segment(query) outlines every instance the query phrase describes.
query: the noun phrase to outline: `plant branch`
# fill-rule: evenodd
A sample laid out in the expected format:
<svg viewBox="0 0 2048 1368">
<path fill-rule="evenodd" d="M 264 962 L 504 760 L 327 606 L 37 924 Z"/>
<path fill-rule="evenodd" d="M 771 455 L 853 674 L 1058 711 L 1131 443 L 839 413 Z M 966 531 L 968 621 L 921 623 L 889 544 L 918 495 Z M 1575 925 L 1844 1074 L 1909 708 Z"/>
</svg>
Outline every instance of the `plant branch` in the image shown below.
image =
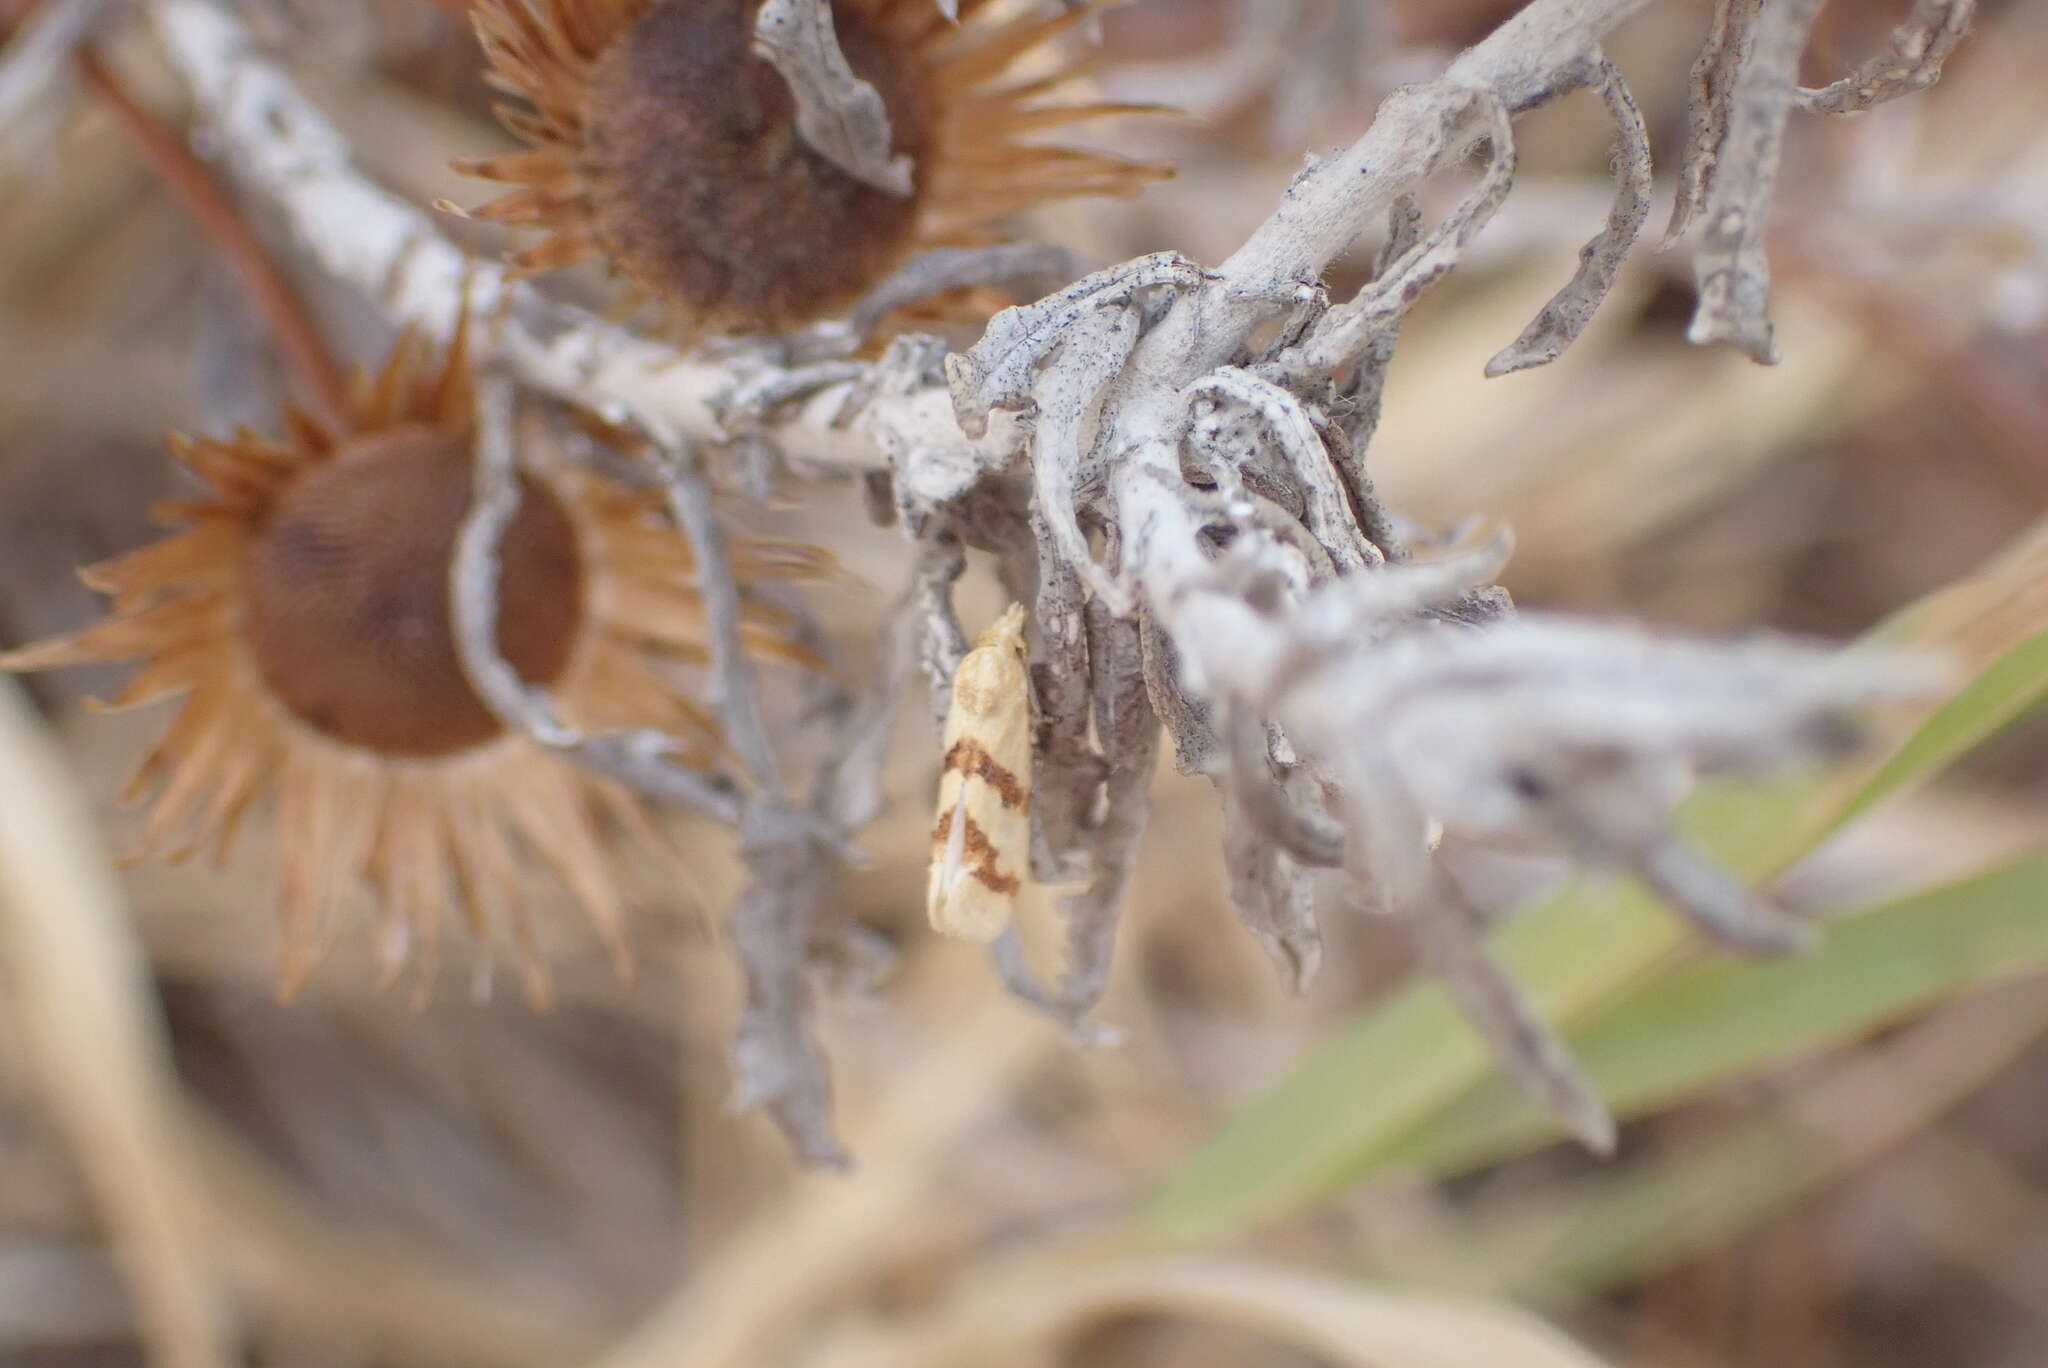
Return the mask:
<svg viewBox="0 0 2048 1368">
<path fill-rule="evenodd" d="M 749 772 L 756 789 L 772 800 L 781 800 L 779 765 L 760 712 L 758 679 L 744 646 L 742 597 L 727 554 L 726 536 L 714 507 L 714 494 L 695 444 L 684 438 L 657 447 L 656 466 L 673 520 L 692 545 L 696 565 L 699 595 L 709 627 L 715 691 L 713 701 L 721 717 L 723 734 Z"/>
<path fill-rule="evenodd" d="M 723 776 L 698 772 L 675 761 L 678 743 L 660 732 L 642 730 L 588 736 L 560 717 L 545 690 L 528 686 L 498 650 L 500 546 L 505 531 L 517 513 L 521 498 L 514 430 L 515 390 L 504 377 L 487 373 L 478 384 L 478 419 L 470 506 L 459 526 L 450 567 L 450 608 L 458 657 L 472 689 L 504 726 L 646 796 L 684 806 L 729 825 L 738 825 L 743 810 L 737 789 Z"/>
<path fill-rule="evenodd" d="M 1725 139 L 1705 209 L 1706 227 L 1694 264 L 1700 299 L 1687 336 L 1694 344 L 1732 343 L 1760 364 L 1776 364 L 1778 352 L 1769 315 L 1769 270 L 1764 245 L 1772 194 L 1780 164 L 1786 123 L 1796 103 L 1796 70 L 1822 0 L 1783 0 L 1765 9 L 1756 22 L 1754 43 L 1733 87 Z"/>
<path fill-rule="evenodd" d="M 892 156 L 892 129 L 881 93 L 854 73 L 838 44 L 829 0 L 764 0 L 755 19 L 754 51 L 776 68 L 788 85 L 796 106 L 798 131 L 811 147 L 854 178 L 899 198 L 911 194 L 915 168 L 909 156 Z"/>
<path fill-rule="evenodd" d="M 1058 990 L 1019 989 L 1070 1022 L 1099 996 L 1162 721 L 1183 767 L 1221 776 L 1262 740 L 1270 773 L 1240 760 L 1229 791 L 1240 911 L 1297 979 L 1313 967 L 1316 939 L 1298 870 L 1246 859 L 1246 825 L 1297 813 L 1302 856 L 1339 854 L 1361 892 L 1406 920 L 1516 1077 L 1598 1147 L 1609 1124 L 1558 1041 L 1486 956 L 1479 926 L 1434 861 L 1436 832 L 1504 846 L 1531 845 L 1638 872 L 1701 924 L 1755 945 L 1789 943 L 1773 913 L 1683 860 L 1669 833 L 1677 802 L 1700 774 L 1762 772 L 1835 754 L 1857 707 L 1928 685 L 1899 663 L 1784 642 L 1685 643 L 1568 619 L 1514 618 L 1491 582 L 1508 554 L 1506 538 L 1428 562 L 1411 559 L 1364 469 L 1392 342 L 1409 307 L 1456 264 L 1513 184 L 1513 118 L 1590 82 L 1600 89 L 1622 140 L 1615 207 L 1574 279 L 1504 356 L 1516 365 L 1556 356 L 1590 316 L 1641 221 L 1645 167 L 1640 120 L 1600 44 L 1651 0 L 1533 0 L 1434 80 L 1395 91 L 1357 142 L 1305 169 L 1269 218 L 1214 270 L 1167 252 L 1112 267 L 992 319 L 980 343 L 956 357 L 904 338 L 867 369 L 789 368 L 790 347 L 770 340 L 723 342 L 684 357 L 478 268 L 472 307 L 500 312 L 497 361 L 525 382 L 673 442 L 747 436 L 810 468 L 885 475 L 890 509 L 922 547 L 912 596 L 917 654 L 936 675 L 958 654 L 949 601 L 959 542 L 993 551 L 1038 618 L 1033 646 L 1045 711 L 1037 838 L 1089 883 L 1068 905 L 1070 964 Z M 341 140 L 213 0 L 151 0 L 159 31 L 251 186 L 272 199 L 323 264 L 375 294 L 398 317 L 448 329 L 466 266 L 421 214 L 363 180 Z M 826 767 L 806 812 L 734 799 L 753 882 L 733 917 L 749 994 L 737 1052 L 740 1099 L 768 1106 L 808 1158 L 837 1159 L 804 967 L 834 912 L 840 821 Z M 1762 236 L 1799 54 L 1818 0 L 1782 0 L 1746 31 L 1750 0 L 1726 0 L 1700 68 L 1710 96 L 1689 177 L 1708 195 L 1699 336 L 1771 354 Z M 1378 275 L 1355 299 L 1329 307 L 1321 277 L 1383 215 L 1396 229 Z M 1414 212 L 1425 183 L 1486 147 L 1479 185 L 1433 229 Z M 472 656 L 492 641 L 480 603 L 466 618 Z M 1342 815 L 1341 853 L 1317 813 Z M 1219 745 L 1217 719 L 1250 731 Z M 1245 783 L 1284 790 L 1244 802 Z"/>
</svg>

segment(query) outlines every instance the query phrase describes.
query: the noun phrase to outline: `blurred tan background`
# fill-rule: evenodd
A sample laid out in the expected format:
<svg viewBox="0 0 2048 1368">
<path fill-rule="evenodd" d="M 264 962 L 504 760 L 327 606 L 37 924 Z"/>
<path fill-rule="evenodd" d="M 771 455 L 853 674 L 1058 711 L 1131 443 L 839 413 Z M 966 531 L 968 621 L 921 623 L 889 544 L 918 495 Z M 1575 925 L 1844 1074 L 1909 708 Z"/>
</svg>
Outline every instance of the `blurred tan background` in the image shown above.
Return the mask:
<svg viewBox="0 0 2048 1368">
<path fill-rule="evenodd" d="M 934 744 L 907 707 L 887 817 L 845 896 L 902 954 L 892 983 L 834 996 L 825 1019 L 853 1176 L 801 1175 L 762 1120 L 725 1114 L 735 977 L 715 923 L 737 886 L 724 838 L 678 825 L 696 858 L 690 887 L 640 911 L 641 982 L 618 988 L 573 912 L 550 917 L 563 1003 L 542 1017 L 508 991 L 473 1002 L 456 973 L 425 1011 L 371 990 L 367 957 L 330 960 L 300 1006 L 274 1004 L 263 829 L 226 873 L 148 865 L 123 876 L 199 1131 L 210 1215 L 257 1363 L 322 1368 L 579 1362 L 654 1314 L 639 1361 L 699 1364 L 861 1363 L 863 1336 L 953 1313 L 982 1271 L 1064 1248 L 1127 1212 L 1218 1119 L 1407 972 L 1399 939 L 1328 898 L 1324 973 L 1303 999 L 1286 994 L 1227 906 L 1208 786 L 1164 779 L 1104 1019 L 1125 1032 L 1120 1048 L 1086 1050 L 1002 995 L 977 953 L 929 940 L 920 907 Z M 1493 382 L 1480 369 L 1558 286 L 1606 212 L 1609 126 L 1584 94 L 1523 123 L 1521 182 L 1468 261 L 1407 324 L 1371 469 L 1395 505 L 1430 525 L 1476 515 L 1513 525 L 1521 545 L 1508 582 L 1521 602 L 1713 632 L 1768 625 L 1844 638 L 1983 561 L 2048 509 L 2048 5 L 1991 2 L 1939 88 L 1858 118 L 1797 125 L 1772 241 L 1783 365 L 1769 370 L 1683 343 L 1691 291 L 1685 251 L 1652 251 L 1670 188 L 1603 315 L 1559 365 Z M 65 93 L 0 140 L 0 645 L 79 625 L 97 610 L 71 569 L 146 539 L 145 505 L 177 487 L 162 434 L 272 423 L 275 368 L 234 284 L 89 95 Z M 1673 1263 L 1610 1270 L 1581 1294 L 1536 1305 L 1612 1362 L 1652 1368 L 2032 1368 L 2048 1362 L 2048 1042 L 2015 1052 L 1962 1101 L 1789 1207 Z M 1189 121 L 1105 129 L 1115 147 L 1178 160 L 1182 175 L 1137 203 L 1058 210 L 1040 228 L 1103 262 L 1166 246 L 1217 261 L 1266 213 L 1305 152 L 1349 140 L 1392 84 L 1427 72 L 1514 7 L 1496 0 L 1141 0 L 1107 20 L 1106 90 L 1186 105 Z M 500 143 L 456 7 L 417 0 L 252 3 L 376 176 L 421 201 L 480 198 L 445 162 Z M 80 1172 L 32 1084 L 19 1025 L 0 1000 L 0 1364 L 56 1368 L 140 1364 L 133 1316 Z M 1859 830 L 1800 875 L 1815 896 L 1911 887 L 2048 833 L 2048 731 L 2033 725 Z M 1308 1267 L 1411 1285 L 1454 1286 L 1459 1223 L 1584 1170 L 1589 1160 L 1559 1147 L 1443 1185 L 1383 1180 L 1240 1247 Z M 1110 1308 L 1016 1361 L 1076 1368 L 1310 1368 L 1336 1359 L 1172 1315 Z M 895 534 L 863 528 L 857 490 L 790 486 L 743 522 L 830 545 L 868 587 L 837 588 L 829 616 L 858 660 L 904 563 Z M 78 704 L 109 680 L 75 673 L 30 684 L 118 843 L 129 827 L 111 799 L 159 717 L 89 715 Z M 1686 73 L 1711 6 L 1668 0 L 1628 27 L 1614 47 L 1669 167 L 1683 130 Z M 1702 1125 L 1780 1107 L 1834 1059 L 1767 1076 L 1624 1131 L 1626 1152 L 1651 1156 Z M 1906 4 L 1839 0 L 1827 7 L 1808 79 L 1828 79 L 1875 49 Z M 311 276 L 303 280 L 342 356 L 376 357 L 390 333 L 364 302 Z M 140 31 L 124 30 L 109 54 L 143 97 L 176 118 L 183 97 Z M 981 579 L 966 597 L 976 627 L 1000 605 Z M 2039 979 L 1995 991 L 2038 1000 Z"/>
</svg>

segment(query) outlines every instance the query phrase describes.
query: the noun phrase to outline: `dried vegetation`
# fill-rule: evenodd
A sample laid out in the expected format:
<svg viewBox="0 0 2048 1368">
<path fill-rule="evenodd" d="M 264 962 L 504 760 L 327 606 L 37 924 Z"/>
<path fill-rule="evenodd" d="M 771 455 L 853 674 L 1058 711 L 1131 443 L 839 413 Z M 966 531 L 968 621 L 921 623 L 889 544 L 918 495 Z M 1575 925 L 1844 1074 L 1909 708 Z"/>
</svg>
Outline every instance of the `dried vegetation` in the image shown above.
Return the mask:
<svg viewBox="0 0 2048 1368">
<path fill-rule="evenodd" d="M 975 168 L 818 323 L 777 294 L 785 338 L 685 339 L 634 331 L 597 273 L 525 280 L 496 261 L 531 242 L 433 206 L 481 200 L 460 159 L 532 188 L 505 217 L 567 234 L 522 267 L 562 265 L 607 240 L 563 163 L 503 148 L 460 3 L 12 0 L 0 67 L 0 647 L 78 630 L 94 611 L 70 570 L 142 544 L 147 506 L 182 493 L 160 435 L 280 429 L 278 396 L 345 410 L 334 354 L 371 361 L 474 319 L 481 376 L 447 420 L 473 458 L 441 608 L 465 718 L 662 827 L 654 848 L 572 841 L 564 881 L 517 888 L 555 1008 L 478 995 L 493 939 L 438 941 L 442 909 L 401 871 L 420 808 L 387 807 L 298 1004 L 273 1002 L 272 863 L 306 838 L 259 804 L 222 868 L 108 865 L 116 791 L 159 720 L 76 708 L 106 677 L 45 676 L 0 703 L 0 1357 L 32 1362 L 726 1365 L 1593 1363 L 1592 1353 L 1494 1298 L 1534 1300 L 1616 1363 L 2030 1361 L 2048 1300 L 2022 1251 L 2041 1231 L 2041 991 L 2042 935 L 2006 911 L 2042 894 L 2036 739 L 1907 792 L 2040 694 L 2048 447 L 2048 19 L 2025 3 L 1164 0 L 1108 15 L 1079 112 L 1179 102 L 1194 119 L 1114 124 L 1091 153 Z M 659 678 L 717 725 L 586 708 L 508 646 L 537 596 L 511 592 L 538 452 L 597 487 L 685 607 Z M 922 912 L 946 695 L 970 634 L 1014 599 L 1029 609 L 1031 880 L 989 958 L 929 935 Z M 866 198 L 897 194 L 886 125 L 798 4 L 777 4 L 792 125 Z M 1621 872 L 1669 911 L 1583 891 L 1485 939 L 1571 865 Z M 614 884 L 661 890 L 628 910 L 637 979 L 580 918 Z M 1034 95 L 1093 35 L 1064 15 L 1010 79 Z M 1404 975 L 1433 972 L 1541 1112 L 1525 1112 L 1463 1026 Z M 1070 189 L 1129 189 L 1156 160 L 1181 170 L 1132 206 L 1043 206 Z M 516 768 L 496 777 L 543 858 L 561 834 Z M 959 111 L 1020 135 L 1072 121 L 962 94 Z M 374 987 L 426 942 L 428 1000 Z M 945 34 L 893 0 L 859 7 L 938 45 Z M 1596 1150 L 1617 1145 L 1619 1170 L 1544 1143 L 1559 1122 Z M 1681 807 L 1700 780 L 1771 779 L 1768 801 L 1723 790 Z M 1014 243 L 978 233 L 1013 201 L 1037 205 Z M 1890 799 L 1817 857 L 1786 867 L 1878 795 Z M 522 4 L 490 0 L 501 68 Z M 1824 649 L 1909 604 L 1862 652 Z M 1877 909 L 1814 937 L 1815 907 Z M 966 6 L 991 31 L 1019 7 Z M 993 70 L 963 56 L 956 94 Z"/>
</svg>

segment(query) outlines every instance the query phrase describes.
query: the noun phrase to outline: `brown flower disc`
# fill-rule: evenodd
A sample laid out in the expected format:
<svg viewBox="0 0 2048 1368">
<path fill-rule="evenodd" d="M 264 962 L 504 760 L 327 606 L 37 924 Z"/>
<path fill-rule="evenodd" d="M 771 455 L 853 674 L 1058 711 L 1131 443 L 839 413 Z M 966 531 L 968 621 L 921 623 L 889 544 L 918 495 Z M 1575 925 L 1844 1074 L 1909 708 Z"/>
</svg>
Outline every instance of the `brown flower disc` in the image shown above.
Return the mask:
<svg viewBox="0 0 2048 1368">
<path fill-rule="evenodd" d="M 827 313 L 876 285 L 915 240 L 920 194 L 898 197 L 860 182 L 808 147 L 797 130 L 793 98 L 780 72 L 750 50 L 757 0 L 664 0 L 611 42 L 592 71 L 583 114 L 587 131 L 581 157 L 596 238 L 608 256 L 651 295 L 683 305 L 691 317 L 715 327 L 774 331 Z M 921 169 L 931 141 L 932 117 L 919 63 L 846 4 L 834 4 L 834 21 L 847 62 L 882 95 L 894 135 L 894 151 Z"/>
<path fill-rule="evenodd" d="M 393 755 L 441 756 L 488 740 L 500 727 L 466 682 L 453 641 L 447 580 L 457 530 L 469 503 L 471 479 L 468 442 L 421 424 L 356 439 L 301 476 L 286 490 L 247 550 L 247 633 L 258 667 L 273 692 L 298 718 L 339 742 Z M 529 684 L 553 683 L 569 662 L 582 614 L 580 561 L 573 526 L 552 493 L 524 478 L 521 505 L 502 542 L 498 642 L 503 657 Z"/>
</svg>

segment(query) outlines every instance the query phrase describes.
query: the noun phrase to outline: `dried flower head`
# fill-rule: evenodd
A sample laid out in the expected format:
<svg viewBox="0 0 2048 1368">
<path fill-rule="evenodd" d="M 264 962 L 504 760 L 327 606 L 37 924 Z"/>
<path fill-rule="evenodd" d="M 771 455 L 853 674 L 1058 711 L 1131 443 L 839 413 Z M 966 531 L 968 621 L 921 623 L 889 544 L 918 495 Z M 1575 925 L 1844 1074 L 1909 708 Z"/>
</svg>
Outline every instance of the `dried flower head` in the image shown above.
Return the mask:
<svg viewBox="0 0 2048 1368">
<path fill-rule="evenodd" d="M 893 133 L 893 152 L 912 163 L 912 191 L 907 197 L 864 183 L 806 144 L 797 129 L 795 102 L 783 76 L 751 49 L 758 0 L 478 0 L 475 17 L 495 85 L 532 105 L 500 108 L 500 117 L 532 150 L 461 164 L 470 174 L 522 187 L 478 209 L 478 215 L 549 234 L 512 258 L 515 269 L 531 274 L 600 256 L 682 324 L 730 332 L 782 330 L 839 313 L 920 250 L 993 242 L 995 220 L 1035 204 L 1082 195 L 1130 193 L 1165 170 L 1095 152 L 1024 143 L 1024 136 L 1130 107 L 1051 100 L 1071 70 L 1001 85 L 1004 74 L 1088 10 L 1006 21 L 989 18 L 987 0 L 963 0 L 958 27 L 929 0 L 833 0 L 832 18 L 848 64 L 881 95 Z"/>
<path fill-rule="evenodd" d="M 269 794 L 277 796 L 281 992 L 299 989 L 319 958 L 328 912 L 349 884 L 365 879 L 381 912 L 383 963 L 394 976 L 418 947 L 422 989 L 434 979 L 446 909 L 479 939 L 510 933 L 531 996 L 544 1001 L 548 991 L 522 889 L 532 861 L 551 869 L 589 916 L 622 975 L 630 972 L 622 889 L 604 849 L 605 824 L 660 842 L 635 796 L 502 728 L 467 682 L 451 629 L 450 559 L 470 497 L 475 397 L 461 344 L 436 368 L 425 344 L 409 334 L 376 376 L 357 376 L 341 433 L 288 409 L 286 438 L 173 439 L 173 451 L 210 488 L 206 497 L 157 510 L 183 531 L 82 572 L 89 585 L 112 597 L 112 616 L 74 635 L 0 655 L 0 669 L 39 670 L 94 662 L 141 661 L 139 672 L 107 706 L 125 708 L 182 695 L 182 705 L 129 784 L 128 802 L 153 794 L 136 858 L 165 848 L 178 861 L 207 846 L 224 862 L 243 817 Z M 717 725 L 663 675 L 707 656 L 690 546 L 660 515 L 661 498 L 567 466 L 523 470 L 521 507 L 500 546 L 498 649 L 527 683 L 549 687 L 571 723 L 591 729 L 657 727 L 679 738 L 699 761 L 719 748 Z M 799 547 L 737 546 L 734 571 L 757 580 L 821 570 L 822 555 Z M 755 650 L 802 660 L 759 607 L 748 627 Z"/>
</svg>

